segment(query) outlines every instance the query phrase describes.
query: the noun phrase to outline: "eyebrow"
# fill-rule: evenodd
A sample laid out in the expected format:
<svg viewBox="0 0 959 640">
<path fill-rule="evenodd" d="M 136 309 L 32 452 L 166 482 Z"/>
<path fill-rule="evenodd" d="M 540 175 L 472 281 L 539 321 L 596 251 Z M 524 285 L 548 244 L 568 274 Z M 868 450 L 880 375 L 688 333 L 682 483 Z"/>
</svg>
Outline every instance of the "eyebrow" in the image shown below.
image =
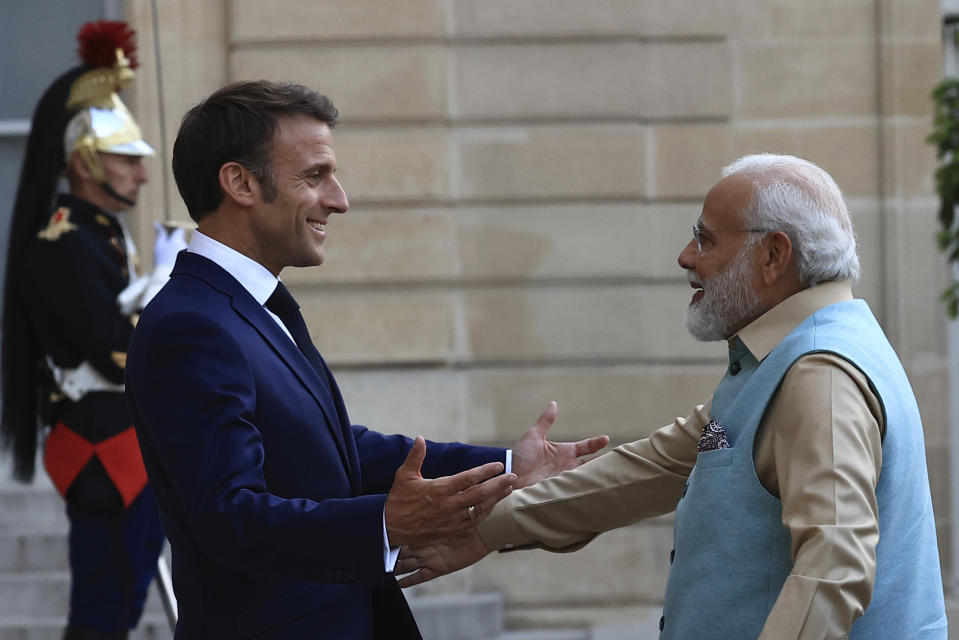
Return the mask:
<svg viewBox="0 0 959 640">
<path fill-rule="evenodd" d="M 318 162 L 309 166 L 300 173 L 305 176 L 315 173 L 335 173 L 337 168 L 332 162 Z"/>
</svg>

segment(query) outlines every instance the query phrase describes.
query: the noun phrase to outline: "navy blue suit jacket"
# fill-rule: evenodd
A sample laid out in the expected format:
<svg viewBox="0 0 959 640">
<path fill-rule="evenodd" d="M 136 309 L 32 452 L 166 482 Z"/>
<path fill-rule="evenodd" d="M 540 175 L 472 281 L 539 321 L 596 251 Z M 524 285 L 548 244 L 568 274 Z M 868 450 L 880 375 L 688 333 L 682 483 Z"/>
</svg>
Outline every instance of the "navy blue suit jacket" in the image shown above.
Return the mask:
<svg viewBox="0 0 959 640">
<path fill-rule="evenodd" d="M 181 251 L 169 283 L 143 312 L 129 348 L 126 387 L 143 456 L 173 550 L 173 574 L 180 615 L 176 638 L 337 638 L 350 639 L 419 637 L 414 622 L 393 576 L 384 572 L 382 524 L 384 503 L 395 473 L 412 446 L 408 437 L 383 435 L 351 424 L 335 381 L 327 368 L 318 373 L 274 320 L 232 276 L 208 258 Z M 429 442 L 423 475 L 434 478 L 505 457 L 502 449 Z"/>
</svg>

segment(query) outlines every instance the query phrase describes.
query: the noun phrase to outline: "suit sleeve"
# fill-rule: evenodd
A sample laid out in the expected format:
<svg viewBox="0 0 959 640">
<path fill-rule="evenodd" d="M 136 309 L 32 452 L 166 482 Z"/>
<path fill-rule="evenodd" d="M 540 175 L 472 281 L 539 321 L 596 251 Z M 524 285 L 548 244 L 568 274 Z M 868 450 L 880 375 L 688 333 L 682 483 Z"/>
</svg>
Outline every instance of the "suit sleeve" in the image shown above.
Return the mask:
<svg viewBox="0 0 959 640">
<path fill-rule="evenodd" d="M 385 435 L 355 424 L 352 428 L 362 466 L 363 486 L 364 493 L 389 493 L 396 471 L 403 463 L 414 441 L 403 435 Z M 497 447 L 486 447 L 457 443 L 442 443 L 427 441 L 427 454 L 422 467 L 422 475 L 427 478 L 435 478 L 450 475 L 490 462 L 505 462 L 505 449 Z"/>
<path fill-rule="evenodd" d="M 256 395 L 251 363 L 233 337 L 209 317 L 194 313 L 167 314 L 148 328 L 141 325 L 131 347 L 127 391 L 152 481 L 174 494 L 173 505 L 168 498 L 163 508 L 180 511 L 173 520 L 185 523 L 203 553 L 214 561 L 252 576 L 276 573 L 308 579 L 381 585 L 385 577 L 382 561 L 382 517 L 385 495 L 317 500 L 269 493 L 263 469 L 265 453 L 260 433 L 253 421 Z"/>
</svg>

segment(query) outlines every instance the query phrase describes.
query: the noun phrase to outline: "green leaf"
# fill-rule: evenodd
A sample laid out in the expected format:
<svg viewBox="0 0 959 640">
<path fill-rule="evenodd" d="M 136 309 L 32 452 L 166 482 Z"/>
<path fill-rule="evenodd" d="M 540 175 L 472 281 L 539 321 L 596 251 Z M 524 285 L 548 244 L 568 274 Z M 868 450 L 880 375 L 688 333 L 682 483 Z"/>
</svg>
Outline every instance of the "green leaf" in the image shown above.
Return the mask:
<svg viewBox="0 0 959 640">
<path fill-rule="evenodd" d="M 934 180 L 939 202 L 938 217 L 940 228 L 936 235 L 936 242 L 950 264 L 959 263 L 959 234 L 956 207 L 959 202 L 959 78 L 945 78 L 932 89 L 931 96 L 934 104 L 932 129 L 926 137 L 926 142 L 936 147 L 939 164 L 935 172 Z M 959 317 L 959 281 L 942 291 L 941 299 L 950 318 Z M 952 29 L 949 35 L 959 44 L 959 29 Z"/>
</svg>

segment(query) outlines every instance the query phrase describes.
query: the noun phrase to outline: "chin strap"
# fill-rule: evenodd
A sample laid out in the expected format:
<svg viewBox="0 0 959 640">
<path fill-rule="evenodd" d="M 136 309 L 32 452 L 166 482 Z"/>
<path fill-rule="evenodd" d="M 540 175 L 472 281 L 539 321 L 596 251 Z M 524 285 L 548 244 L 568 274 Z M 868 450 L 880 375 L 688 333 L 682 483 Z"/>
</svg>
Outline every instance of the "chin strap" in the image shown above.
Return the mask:
<svg viewBox="0 0 959 640">
<path fill-rule="evenodd" d="M 108 195 L 117 200 L 131 207 L 135 206 L 136 202 L 117 193 L 113 187 L 105 180 L 102 180 L 99 184 Z"/>
<path fill-rule="evenodd" d="M 132 207 L 136 205 L 135 201 L 123 196 L 116 192 L 106 179 L 106 175 L 101 161 L 96 149 L 96 142 L 92 133 L 87 132 L 77 140 L 75 148 L 94 179 L 97 180 L 102 189 L 111 197 L 126 205 Z"/>
</svg>

